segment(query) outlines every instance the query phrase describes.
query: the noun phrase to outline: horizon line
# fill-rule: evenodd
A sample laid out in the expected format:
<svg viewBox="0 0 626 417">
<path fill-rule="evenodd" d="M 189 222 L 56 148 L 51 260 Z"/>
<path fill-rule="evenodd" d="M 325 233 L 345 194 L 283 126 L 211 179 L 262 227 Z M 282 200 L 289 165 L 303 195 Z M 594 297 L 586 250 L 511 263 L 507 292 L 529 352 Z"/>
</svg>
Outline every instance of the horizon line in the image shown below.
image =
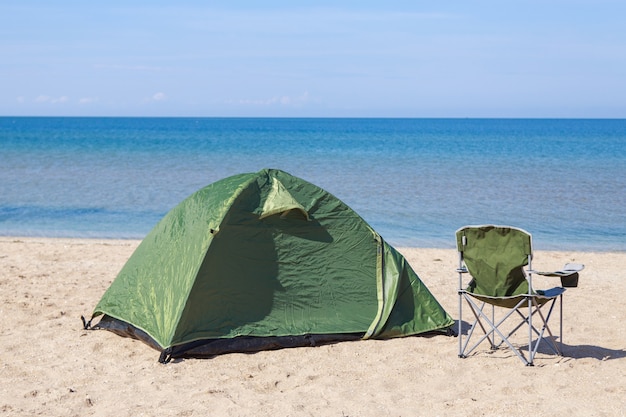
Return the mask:
<svg viewBox="0 0 626 417">
<path fill-rule="evenodd" d="M 533 116 L 508 116 L 504 117 L 500 116 L 437 116 L 163 116 L 145 115 L 141 116 L 107 115 L 0 115 L 1 118 L 96 118 L 161 119 L 391 119 L 416 119 L 463 120 L 626 120 L 626 117 L 561 117 L 547 116 L 543 117 Z"/>
</svg>

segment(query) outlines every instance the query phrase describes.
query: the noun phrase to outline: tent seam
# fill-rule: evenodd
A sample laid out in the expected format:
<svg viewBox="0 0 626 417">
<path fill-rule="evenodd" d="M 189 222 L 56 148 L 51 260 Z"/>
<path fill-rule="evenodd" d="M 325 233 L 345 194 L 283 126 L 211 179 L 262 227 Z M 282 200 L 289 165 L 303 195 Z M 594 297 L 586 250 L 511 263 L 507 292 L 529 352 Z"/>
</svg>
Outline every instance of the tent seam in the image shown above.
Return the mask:
<svg viewBox="0 0 626 417">
<path fill-rule="evenodd" d="M 385 276 L 384 253 L 384 246 L 382 237 L 376 232 L 370 228 L 374 236 L 377 243 L 377 266 L 376 275 L 378 306 L 377 313 L 364 336 L 363 339 L 367 339 L 371 338 L 381 322 L 384 310 L 386 298 L 384 280 Z"/>
</svg>

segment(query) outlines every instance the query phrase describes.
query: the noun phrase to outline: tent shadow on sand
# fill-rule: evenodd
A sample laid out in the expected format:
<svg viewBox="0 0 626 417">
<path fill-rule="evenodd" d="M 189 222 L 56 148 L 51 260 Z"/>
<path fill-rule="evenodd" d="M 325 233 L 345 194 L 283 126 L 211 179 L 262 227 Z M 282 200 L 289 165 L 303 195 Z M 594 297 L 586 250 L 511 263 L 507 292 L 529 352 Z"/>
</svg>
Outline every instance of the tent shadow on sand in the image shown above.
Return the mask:
<svg viewBox="0 0 626 417">
<path fill-rule="evenodd" d="M 569 345 L 563 342 L 562 349 L 563 357 L 565 358 L 580 359 L 589 358 L 603 361 L 610 360 L 626 359 L 626 349 L 610 349 L 595 345 Z M 554 352 L 547 347 L 543 342 L 538 348 L 538 353 L 549 355 L 554 355 Z M 464 335 L 466 336 L 471 326 L 469 322 L 463 321 L 461 324 L 461 329 Z M 525 344 L 520 346 L 521 351 L 527 351 L 529 347 Z M 456 320 L 453 329 L 458 332 L 458 320 Z M 486 353 L 491 351 L 487 344 L 485 344 L 486 348 L 484 350 Z M 556 338 L 556 343 L 558 343 L 558 338 Z"/>
</svg>

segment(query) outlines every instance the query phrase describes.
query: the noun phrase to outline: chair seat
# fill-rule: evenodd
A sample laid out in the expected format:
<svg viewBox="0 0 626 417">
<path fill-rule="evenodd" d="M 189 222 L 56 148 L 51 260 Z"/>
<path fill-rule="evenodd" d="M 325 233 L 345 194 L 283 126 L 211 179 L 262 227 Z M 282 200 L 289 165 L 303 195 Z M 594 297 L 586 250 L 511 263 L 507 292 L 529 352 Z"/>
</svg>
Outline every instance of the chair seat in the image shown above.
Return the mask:
<svg viewBox="0 0 626 417">
<path fill-rule="evenodd" d="M 509 296 L 492 296 L 476 293 L 466 290 L 465 293 L 481 301 L 497 306 L 507 308 L 516 308 L 520 302 L 528 297 L 528 295 L 524 294 Z M 566 289 L 561 287 L 556 287 L 546 290 L 537 290 L 533 293 L 533 297 L 536 298 L 537 304 L 542 305 L 551 300 L 563 294 Z"/>
</svg>

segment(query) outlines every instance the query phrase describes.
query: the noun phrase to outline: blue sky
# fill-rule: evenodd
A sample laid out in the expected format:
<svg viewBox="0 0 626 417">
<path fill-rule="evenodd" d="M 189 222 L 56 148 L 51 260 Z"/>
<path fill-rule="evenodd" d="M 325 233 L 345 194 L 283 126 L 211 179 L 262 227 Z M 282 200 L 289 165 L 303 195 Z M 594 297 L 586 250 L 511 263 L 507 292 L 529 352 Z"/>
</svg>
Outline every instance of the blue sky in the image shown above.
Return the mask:
<svg viewBox="0 0 626 417">
<path fill-rule="evenodd" d="M 55 1 L 3 0 L 0 4 L 0 115 L 117 116 L 401 117 L 626 117 L 626 4 L 623 0 L 461 1 L 428 2 L 412 1 L 189 1 Z"/>
</svg>

